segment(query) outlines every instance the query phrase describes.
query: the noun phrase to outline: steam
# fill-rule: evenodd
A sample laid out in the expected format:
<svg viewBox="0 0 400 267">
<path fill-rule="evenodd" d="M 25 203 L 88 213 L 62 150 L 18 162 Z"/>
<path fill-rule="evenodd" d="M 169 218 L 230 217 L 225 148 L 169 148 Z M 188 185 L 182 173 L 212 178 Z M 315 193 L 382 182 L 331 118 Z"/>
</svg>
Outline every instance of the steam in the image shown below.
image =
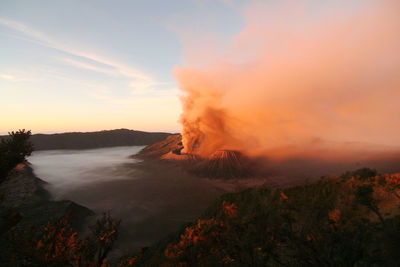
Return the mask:
<svg viewBox="0 0 400 267">
<path fill-rule="evenodd" d="M 317 1 L 272 1 L 268 4 L 256 2 L 248 6 L 244 14 L 246 25 L 222 50 L 198 51 L 198 45 L 193 53 L 203 55 L 201 62 L 191 60 L 191 48 L 186 46 L 186 66 L 175 68 L 175 75 L 183 92 L 183 113 L 181 119 L 183 126 L 183 141 L 186 152 L 208 157 L 217 150 L 224 149 L 240 150 L 248 154 L 263 154 L 285 156 L 301 153 L 310 154 L 323 151 L 344 149 L 349 142 L 396 146 L 400 145 L 400 104 L 400 5 L 398 1 L 354 1 L 351 7 L 347 1 L 337 1 L 331 5 Z"/>
</svg>

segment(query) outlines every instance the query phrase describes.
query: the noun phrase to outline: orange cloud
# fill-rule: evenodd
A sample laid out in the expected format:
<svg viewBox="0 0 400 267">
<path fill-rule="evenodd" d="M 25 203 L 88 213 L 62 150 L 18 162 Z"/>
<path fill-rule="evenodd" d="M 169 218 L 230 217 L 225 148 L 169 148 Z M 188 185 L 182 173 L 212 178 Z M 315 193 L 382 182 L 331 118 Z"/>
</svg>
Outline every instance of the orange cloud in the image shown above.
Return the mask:
<svg viewBox="0 0 400 267">
<path fill-rule="evenodd" d="M 367 1 L 349 10 L 344 2 L 341 8 L 329 8 L 311 1 L 292 2 L 282 1 L 267 4 L 258 2 L 249 6 L 245 11 L 246 27 L 221 51 L 202 51 L 202 65 L 189 57 L 185 66 L 175 68 L 175 75 L 184 94 L 182 98 L 183 108 L 182 122 L 183 126 L 183 139 L 187 152 L 207 156 L 219 149 L 236 149 L 251 153 L 267 153 L 290 154 L 296 151 L 312 151 L 339 142 L 365 142 L 398 146 L 400 131 L 398 120 L 400 116 L 400 55 L 398 51 L 400 44 L 400 22 L 398 1 Z M 198 52 L 197 45 L 193 51 Z"/>
</svg>

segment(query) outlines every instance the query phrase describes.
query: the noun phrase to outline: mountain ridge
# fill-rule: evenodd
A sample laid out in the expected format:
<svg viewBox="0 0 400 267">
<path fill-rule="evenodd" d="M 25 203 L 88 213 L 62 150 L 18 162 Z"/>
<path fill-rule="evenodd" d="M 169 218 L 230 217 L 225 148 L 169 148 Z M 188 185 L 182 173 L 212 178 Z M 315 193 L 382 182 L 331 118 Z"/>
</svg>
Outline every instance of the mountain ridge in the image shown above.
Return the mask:
<svg viewBox="0 0 400 267">
<path fill-rule="evenodd" d="M 160 132 L 148 132 L 125 129 L 116 129 L 114 130 L 107 130 L 91 132 L 71 132 L 51 134 L 33 134 L 30 139 L 33 145 L 35 151 L 44 150 L 73 149 L 89 149 L 120 146 L 136 146 L 149 145 L 162 140 L 171 135 L 170 133 Z M 9 137 L 7 136 L 0 136 L 0 140 Z"/>
</svg>

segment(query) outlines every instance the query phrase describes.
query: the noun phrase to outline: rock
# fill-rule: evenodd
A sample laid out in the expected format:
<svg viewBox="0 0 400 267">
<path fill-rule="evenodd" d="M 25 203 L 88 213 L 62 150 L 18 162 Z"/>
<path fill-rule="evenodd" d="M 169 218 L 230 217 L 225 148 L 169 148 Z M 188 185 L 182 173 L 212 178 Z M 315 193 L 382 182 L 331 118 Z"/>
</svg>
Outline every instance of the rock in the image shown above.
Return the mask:
<svg viewBox="0 0 400 267">
<path fill-rule="evenodd" d="M 24 205 L 40 205 L 41 203 L 50 201 L 51 197 L 50 194 L 42 187 L 47 183 L 42 180 L 38 178 L 34 175 L 31 167 L 27 164 L 20 164 L 12 170 L 6 178 L 0 185 L 0 207 L 5 208 L 15 208 Z"/>
<path fill-rule="evenodd" d="M 44 189 L 45 182 L 34 175 L 31 167 L 27 163 L 22 165 L 20 164 L 10 172 L 6 178 L 0 185 L 0 231 L 5 232 L 15 226 L 20 229 L 25 229 L 30 226 L 37 227 L 43 227 L 50 221 L 55 221 L 62 218 L 68 211 L 71 225 L 75 229 L 79 230 L 88 216 L 95 215 L 92 211 L 71 201 L 53 201 L 49 192 Z"/>
</svg>

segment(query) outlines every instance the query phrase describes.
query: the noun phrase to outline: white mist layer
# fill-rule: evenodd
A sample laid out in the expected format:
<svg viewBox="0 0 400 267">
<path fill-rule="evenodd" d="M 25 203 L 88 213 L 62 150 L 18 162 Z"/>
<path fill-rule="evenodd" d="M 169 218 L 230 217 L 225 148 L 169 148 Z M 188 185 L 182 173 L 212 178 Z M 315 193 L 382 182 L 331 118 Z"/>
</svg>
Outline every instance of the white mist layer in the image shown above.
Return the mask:
<svg viewBox="0 0 400 267">
<path fill-rule="evenodd" d="M 74 188 L 87 184 L 99 182 L 111 181 L 121 179 L 132 179 L 132 176 L 120 171 L 122 164 L 136 163 L 136 160 L 128 157 L 138 153 L 144 146 L 131 146 L 129 147 L 119 147 L 105 148 L 86 150 L 60 150 L 38 151 L 34 152 L 27 160 L 32 163 L 35 174 L 40 178 L 49 183 L 52 189 L 57 195 L 63 191 L 68 191 Z"/>
</svg>

